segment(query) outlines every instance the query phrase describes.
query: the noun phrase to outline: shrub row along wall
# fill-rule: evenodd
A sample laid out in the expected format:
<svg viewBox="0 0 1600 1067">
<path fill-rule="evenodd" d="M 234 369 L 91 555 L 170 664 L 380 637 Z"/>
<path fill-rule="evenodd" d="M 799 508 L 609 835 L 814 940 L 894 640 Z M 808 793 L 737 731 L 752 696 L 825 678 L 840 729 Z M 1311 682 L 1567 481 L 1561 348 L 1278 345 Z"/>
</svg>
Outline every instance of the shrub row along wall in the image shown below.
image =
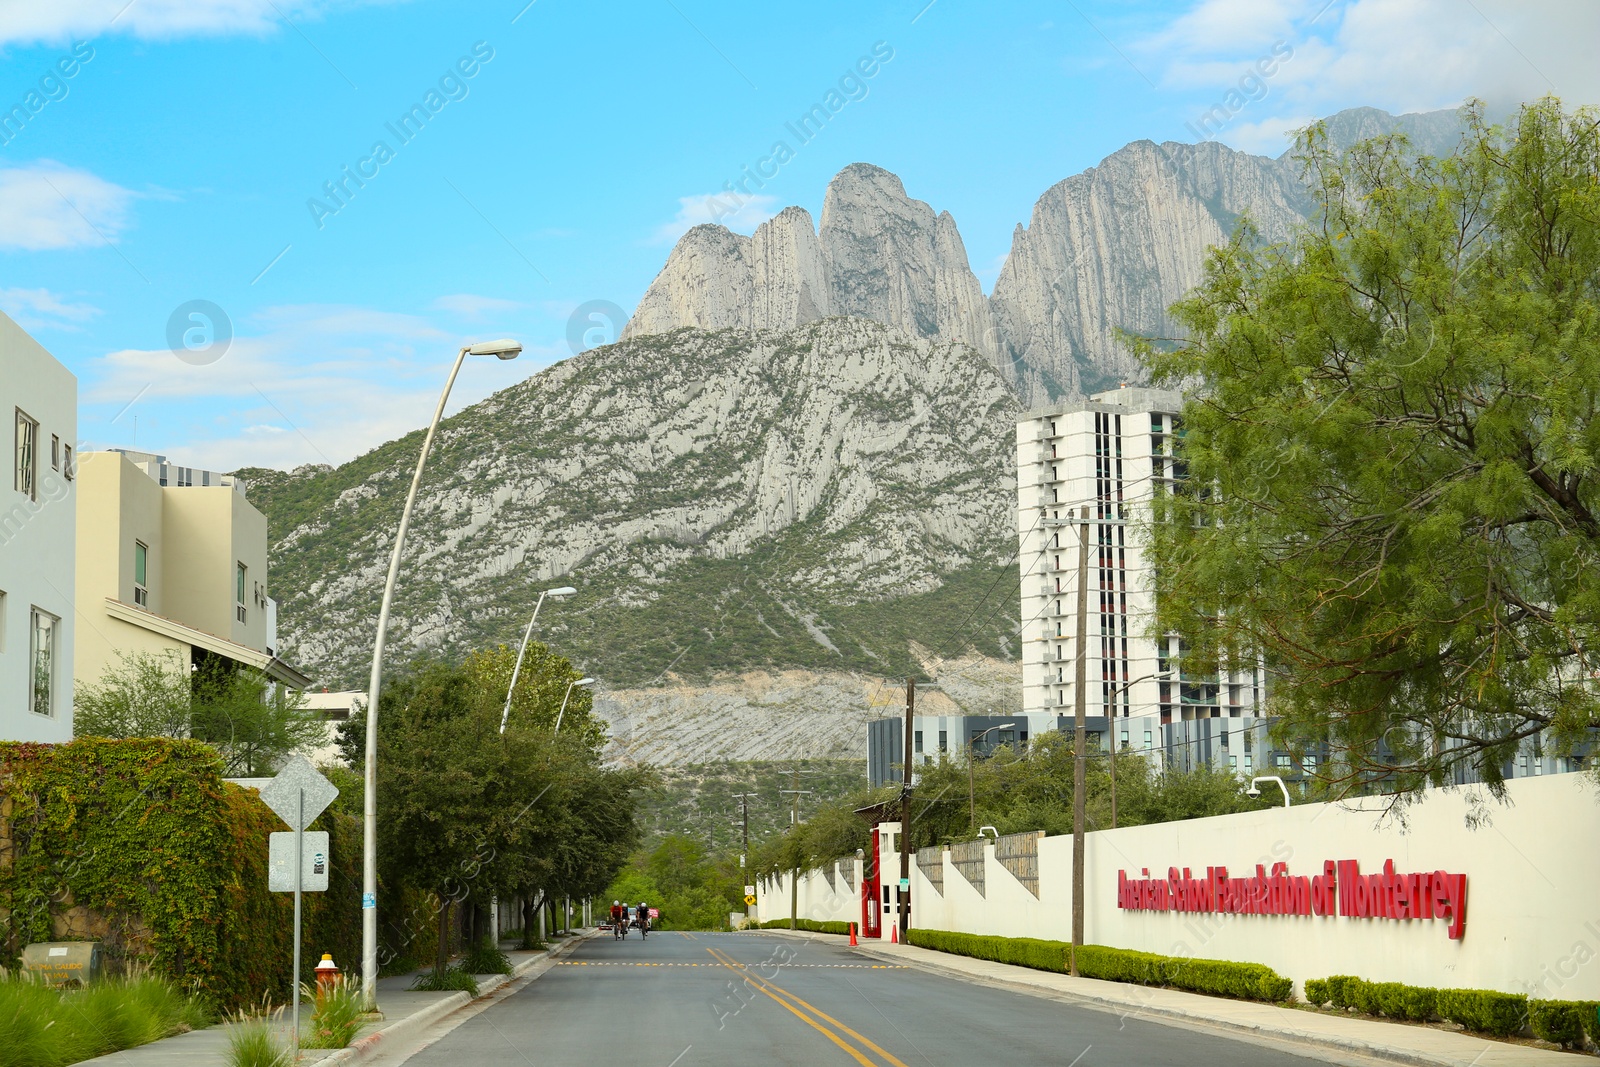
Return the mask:
<svg viewBox="0 0 1600 1067">
<path fill-rule="evenodd" d="M 28 943 L 57 940 L 102 940 L 112 965 L 146 964 L 165 977 L 194 986 L 223 1010 L 257 1002 L 266 992 L 279 1001 L 287 999 L 292 961 L 292 894 L 267 892 L 268 833 L 287 829 L 253 792 L 222 782 L 216 752 L 198 741 L 162 739 L 105 740 L 88 738 L 61 745 L 0 742 L 0 954 L 13 966 Z M 330 832 L 330 892 L 305 895 L 305 979 L 322 952 L 330 952 L 347 971 L 360 965 L 360 830 L 357 820 L 327 812 L 312 827 Z"/>
<path fill-rule="evenodd" d="M 1077 951 L 1078 972 L 1085 977 L 1167 987 L 1195 992 L 1270 1002 L 1288 1000 L 1292 994 L 1293 982 L 1261 964 L 1174 957 L 1086 944 Z M 911 945 L 983 959 L 1068 974 L 1070 945 L 1062 942 L 912 928 L 906 936 Z"/>
<path fill-rule="evenodd" d="M 1529 1029 L 1539 1038 L 1574 1048 L 1582 1048 L 1586 1034 L 1590 1044 L 1600 1044 L 1600 1002 L 1548 1000 L 1494 991 L 1419 987 L 1397 982 L 1374 982 L 1343 975 L 1305 982 L 1306 999 L 1310 1004 L 1421 1023 L 1443 1018 L 1471 1030 L 1506 1037 Z"/>
</svg>

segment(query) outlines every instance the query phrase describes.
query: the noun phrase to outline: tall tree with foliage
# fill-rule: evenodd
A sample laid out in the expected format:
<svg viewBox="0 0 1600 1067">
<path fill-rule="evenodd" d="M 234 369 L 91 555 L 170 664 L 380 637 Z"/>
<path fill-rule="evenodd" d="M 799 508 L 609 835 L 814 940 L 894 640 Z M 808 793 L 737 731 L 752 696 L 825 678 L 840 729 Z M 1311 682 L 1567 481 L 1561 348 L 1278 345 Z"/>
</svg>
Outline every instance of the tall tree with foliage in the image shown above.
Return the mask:
<svg viewBox="0 0 1600 1067">
<path fill-rule="evenodd" d="M 231 665 L 205 672 L 193 672 L 174 654 L 119 652 L 116 664 L 107 664 L 99 680 L 78 685 L 74 695 L 74 736 L 83 737 L 126 738 L 139 737 L 190 737 L 210 743 L 221 755 L 224 775 L 250 777 L 268 775 L 293 751 L 321 743 L 323 724 L 305 708 L 303 698 L 251 668 Z"/>
<path fill-rule="evenodd" d="M 1600 718 L 1594 679 L 1600 605 L 1600 418 L 1600 114 L 1546 100 L 1524 107 L 1508 129 L 1488 125 L 1479 106 L 1465 109 L 1466 134 L 1449 159 L 1414 158 L 1401 137 L 1382 137 L 1337 154 L 1314 126 L 1297 145 L 1320 212 L 1286 244 L 1263 248 L 1248 226 L 1212 256 L 1203 285 L 1172 310 L 1189 337 L 1169 352 L 1142 346 L 1158 379 L 1193 387 L 1180 446 L 1189 480 L 1158 506 L 1152 537 L 1162 625 L 1186 637 L 1189 671 L 1261 653 L 1273 679 L 1271 707 L 1291 737 L 1331 746 L 1333 784 L 1360 790 L 1380 781 L 1401 795 L 1460 780 L 1468 769 L 1501 793 L 1503 769 L 1523 743 L 1537 739 L 1557 755 L 1592 737 Z"/>
</svg>

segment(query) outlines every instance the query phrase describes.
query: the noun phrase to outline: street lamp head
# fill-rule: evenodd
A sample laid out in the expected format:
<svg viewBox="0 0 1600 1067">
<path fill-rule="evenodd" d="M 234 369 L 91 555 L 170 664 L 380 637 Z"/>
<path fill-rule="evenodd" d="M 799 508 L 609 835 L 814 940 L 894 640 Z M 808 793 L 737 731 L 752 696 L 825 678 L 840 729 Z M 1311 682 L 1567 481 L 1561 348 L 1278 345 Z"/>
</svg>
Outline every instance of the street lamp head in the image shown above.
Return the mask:
<svg viewBox="0 0 1600 1067">
<path fill-rule="evenodd" d="M 560 598 L 575 595 L 577 591 L 574 587 L 564 586 L 554 589 L 546 590 L 544 595 Z"/>
<path fill-rule="evenodd" d="M 502 360 L 508 360 L 515 359 L 522 350 L 522 345 L 518 341 L 511 339 L 499 339 L 490 341 L 481 342 L 468 346 L 467 350 L 470 355 L 493 355 Z"/>
<path fill-rule="evenodd" d="M 572 685 L 576 687 L 586 687 L 592 685 L 596 680 L 592 677 L 585 677 L 573 682 Z"/>
<path fill-rule="evenodd" d="M 1246 790 L 1246 795 L 1252 798 L 1259 798 L 1261 795 L 1261 790 L 1252 784 L 1252 786 Z"/>
<path fill-rule="evenodd" d="M 1015 726 L 1014 722 L 1001 723 L 997 728 L 1002 729 L 1011 728 Z"/>
</svg>

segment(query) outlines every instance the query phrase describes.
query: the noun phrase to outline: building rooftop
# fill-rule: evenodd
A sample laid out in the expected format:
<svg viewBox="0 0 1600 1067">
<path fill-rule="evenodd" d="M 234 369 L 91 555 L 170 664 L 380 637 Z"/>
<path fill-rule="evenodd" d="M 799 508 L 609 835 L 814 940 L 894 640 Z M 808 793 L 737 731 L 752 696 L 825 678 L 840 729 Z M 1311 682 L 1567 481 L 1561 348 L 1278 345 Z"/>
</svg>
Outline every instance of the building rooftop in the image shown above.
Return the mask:
<svg viewBox="0 0 1600 1067">
<path fill-rule="evenodd" d="M 1045 417 L 1088 411 L 1156 411 L 1176 414 L 1182 411 L 1184 400 L 1182 391 L 1140 386 L 1125 385 L 1116 389 L 1104 391 L 1079 399 L 1067 400 L 1025 412 L 1018 421 L 1029 421 Z"/>
<path fill-rule="evenodd" d="M 231 474 L 173 464 L 163 455 L 122 448 L 112 448 L 107 451 L 119 453 L 164 487 L 230 487 L 244 495 L 246 487 L 245 481 Z"/>
</svg>

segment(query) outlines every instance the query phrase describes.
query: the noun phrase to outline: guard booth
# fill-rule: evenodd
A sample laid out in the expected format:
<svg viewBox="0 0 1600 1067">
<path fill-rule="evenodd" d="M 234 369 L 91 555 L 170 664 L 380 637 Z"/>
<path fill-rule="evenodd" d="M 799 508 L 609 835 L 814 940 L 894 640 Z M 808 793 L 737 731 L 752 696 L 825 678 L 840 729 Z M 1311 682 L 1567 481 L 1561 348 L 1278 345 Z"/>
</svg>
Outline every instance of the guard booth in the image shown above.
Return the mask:
<svg viewBox="0 0 1600 1067">
<path fill-rule="evenodd" d="M 898 799 L 856 810 L 871 826 L 871 845 L 865 857 L 861 889 L 861 912 L 860 933 L 862 937 L 881 938 L 888 936 L 888 927 L 898 922 L 898 907 L 905 906 L 909 912 L 909 891 L 898 889 L 898 867 L 900 823 L 898 817 L 901 806 Z M 885 874 L 885 864 L 892 868 Z"/>
</svg>

